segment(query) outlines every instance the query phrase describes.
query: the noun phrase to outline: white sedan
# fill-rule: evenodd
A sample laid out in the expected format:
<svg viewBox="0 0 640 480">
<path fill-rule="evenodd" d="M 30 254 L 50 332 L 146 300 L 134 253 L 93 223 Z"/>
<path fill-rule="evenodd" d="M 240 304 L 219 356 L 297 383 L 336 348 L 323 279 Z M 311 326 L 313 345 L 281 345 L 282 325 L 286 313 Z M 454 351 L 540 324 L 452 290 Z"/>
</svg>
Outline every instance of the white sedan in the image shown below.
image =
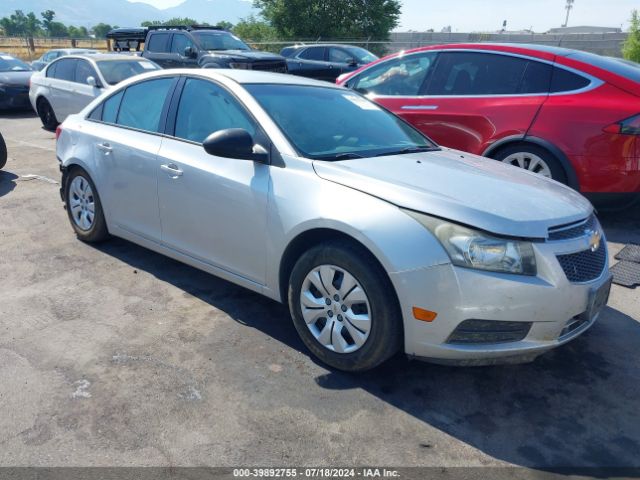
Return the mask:
<svg viewBox="0 0 640 480">
<path fill-rule="evenodd" d="M 83 55 L 68 55 L 53 61 L 41 71 L 34 74 L 31 78 L 29 97 L 31 104 L 41 120 L 45 129 L 54 130 L 58 124 L 64 121 L 68 115 L 78 113 L 95 98 L 115 85 L 124 80 L 139 74 L 159 69 L 158 65 L 148 60 L 127 55 L 101 54 L 87 54 Z"/>
</svg>

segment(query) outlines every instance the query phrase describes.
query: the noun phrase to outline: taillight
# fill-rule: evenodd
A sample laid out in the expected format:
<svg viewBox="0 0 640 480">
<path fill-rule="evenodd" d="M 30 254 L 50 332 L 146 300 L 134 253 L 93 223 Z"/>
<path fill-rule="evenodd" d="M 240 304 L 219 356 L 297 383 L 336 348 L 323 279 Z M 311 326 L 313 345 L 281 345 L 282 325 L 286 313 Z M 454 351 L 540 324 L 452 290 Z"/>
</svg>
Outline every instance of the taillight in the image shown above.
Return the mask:
<svg viewBox="0 0 640 480">
<path fill-rule="evenodd" d="M 62 132 L 62 126 L 60 125 L 56 127 L 55 136 L 56 140 L 58 140 Z"/>
<path fill-rule="evenodd" d="M 612 124 L 604 128 L 604 131 L 610 133 L 630 135 L 640 135 L 640 114 L 634 116 L 618 122 Z"/>
</svg>

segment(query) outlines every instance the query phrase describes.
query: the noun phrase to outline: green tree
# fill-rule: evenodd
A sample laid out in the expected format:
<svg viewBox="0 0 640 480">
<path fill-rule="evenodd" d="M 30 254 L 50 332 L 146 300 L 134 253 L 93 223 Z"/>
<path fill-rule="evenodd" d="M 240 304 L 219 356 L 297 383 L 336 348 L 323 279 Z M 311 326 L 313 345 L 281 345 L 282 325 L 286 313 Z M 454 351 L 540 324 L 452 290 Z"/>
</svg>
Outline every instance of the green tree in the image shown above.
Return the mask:
<svg viewBox="0 0 640 480">
<path fill-rule="evenodd" d="M 91 28 L 91 30 L 97 39 L 98 38 L 106 38 L 106 34 L 111 30 L 118 27 L 107 24 L 103 23 L 99 23 Z"/>
<path fill-rule="evenodd" d="M 266 21 L 258 19 L 252 15 L 240 20 L 232 29 L 233 33 L 244 40 L 259 42 L 273 40 L 277 38 L 277 31 Z"/>
<path fill-rule="evenodd" d="M 628 37 L 623 46 L 622 52 L 625 59 L 631 60 L 640 63 L 640 12 L 637 10 L 632 10 L 631 24 Z"/>
<path fill-rule="evenodd" d="M 262 10 L 262 15 L 276 30 L 282 38 L 343 38 L 347 37 L 356 38 L 370 38 L 374 40 L 386 40 L 391 30 L 398 25 L 401 11 L 401 4 L 399 0 L 254 0 L 254 6 Z"/>
</svg>

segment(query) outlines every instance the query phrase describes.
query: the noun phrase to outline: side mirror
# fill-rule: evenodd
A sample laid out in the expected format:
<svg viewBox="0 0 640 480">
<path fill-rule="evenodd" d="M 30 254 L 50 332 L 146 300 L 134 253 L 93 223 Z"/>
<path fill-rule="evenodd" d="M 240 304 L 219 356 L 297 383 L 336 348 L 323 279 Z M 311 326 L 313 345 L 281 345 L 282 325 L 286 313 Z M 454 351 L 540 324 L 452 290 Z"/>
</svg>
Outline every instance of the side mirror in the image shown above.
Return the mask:
<svg viewBox="0 0 640 480">
<path fill-rule="evenodd" d="M 88 78 L 87 76 L 86 83 L 89 85 L 93 87 L 98 87 L 97 81 L 94 76 L 89 76 Z"/>
<path fill-rule="evenodd" d="M 221 157 L 255 161 L 261 163 L 267 163 L 268 159 L 268 153 L 261 145 L 254 145 L 254 139 L 248 131 L 238 128 L 232 128 L 215 132 L 208 136 L 203 143 L 203 148 L 208 154 Z"/>
<path fill-rule="evenodd" d="M 189 46 L 185 48 L 184 52 L 184 56 L 188 58 L 197 58 L 197 52 L 193 47 Z"/>
</svg>

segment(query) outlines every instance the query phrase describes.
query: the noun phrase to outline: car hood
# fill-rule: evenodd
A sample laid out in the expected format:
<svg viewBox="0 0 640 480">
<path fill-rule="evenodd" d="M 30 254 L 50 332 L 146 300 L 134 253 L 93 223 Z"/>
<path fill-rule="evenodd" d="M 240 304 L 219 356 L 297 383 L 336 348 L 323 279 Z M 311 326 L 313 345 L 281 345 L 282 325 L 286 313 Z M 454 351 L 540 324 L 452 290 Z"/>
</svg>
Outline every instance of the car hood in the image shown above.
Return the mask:
<svg viewBox="0 0 640 480">
<path fill-rule="evenodd" d="M 248 59 L 256 61 L 261 61 L 274 60 L 272 61 L 280 60 L 284 61 L 285 60 L 282 56 L 268 52 L 257 51 L 253 50 L 222 50 L 218 51 L 211 51 L 208 53 L 214 54 L 228 56 L 236 58 Z"/>
<path fill-rule="evenodd" d="M 432 215 L 501 235 L 529 238 L 547 238 L 549 228 L 585 219 L 593 210 L 591 204 L 581 195 L 568 187 L 530 172 L 489 159 L 449 149 L 439 151 L 332 162 L 313 161 L 314 169 L 319 177 L 375 196 L 401 207 Z"/>
<path fill-rule="evenodd" d="M 0 84 L 16 85 L 20 85 L 29 86 L 29 80 L 34 73 L 34 71 L 12 71 L 8 72 L 0 72 Z"/>
</svg>

